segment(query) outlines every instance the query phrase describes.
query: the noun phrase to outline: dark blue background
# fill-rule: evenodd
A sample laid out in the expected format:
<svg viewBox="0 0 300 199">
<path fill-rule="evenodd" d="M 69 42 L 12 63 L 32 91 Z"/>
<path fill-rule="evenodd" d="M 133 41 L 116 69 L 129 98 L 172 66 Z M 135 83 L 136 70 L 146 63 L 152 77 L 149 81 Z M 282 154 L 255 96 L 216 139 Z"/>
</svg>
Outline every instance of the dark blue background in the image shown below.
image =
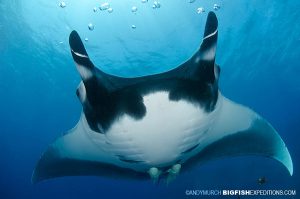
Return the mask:
<svg viewBox="0 0 300 199">
<path fill-rule="evenodd" d="M 300 23 L 299 0 L 277 1 L 266 0 L 240 1 L 204 1 L 196 0 L 193 4 L 186 1 L 161 0 L 162 7 L 158 10 L 153 10 L 151 0 L 145 5 L 138 1 L 111 1 L 114 13 L 92 13 L 93 5 L 100 5 L 97 1 L 85 2 L 70 0 L 64 9 L 58 7 L 58 2 L 44 0 L 23 2 L 15 0 L 0 2 L 0 133 L 0 198 L 119 198 L 123 197 L 138 198 L 185 198 L 185 189 L 295 189 L 300 190 L 299 158 L 300 108 Z M 176 181 L 168 185 L 162 183 L 157 186 L 150 181 L 144 182 L 119 180 L 96 177 L 70 177 L 55 179 L 32 185 L 30 179 L 36 163 L 42 153 L 54 139 L 74 126 L 79 118 L 81 107 L 75 95 L 75 90 L 80 80 L 70 55 L 67 42 L 68 35 L 72 29 L 78 30 L 83 37 L 89 37 L 86 46 L 97 66 L 110 73 L 126 76 L 144 75 L 167 70 L 176 66 L 192 55 L 200 43 L 207 12 L 212 9 L 213 3 L 219 3 L 221 8 L 217 13 L 219 20 L 219 39 L 217 61 L 221 68 L 220 88 L 223 94 L 229 98 L 252 108 L 264 117 L 276 128 L 289 148 L 294 164 L 294 175 L 291 177 L 283 166 L 276 161 L 258 157 L 242 157 L 223 159 L 210 162 L 179 176 Z M 257 178 L 266 175 L 267 183 L 263 185 L 257 185 Z M 91 20 L 96 25 L 93 32 L 87 30 L 87 25 Z M 199 16 L 195 10 L 202 5 L 207 11 Z M 132 5 L 137 5 L 139 9 L 136 15 L 131 13 Z M 130 24 L 136 24 L 137 28 L 133 31 Z"/>
</svg>

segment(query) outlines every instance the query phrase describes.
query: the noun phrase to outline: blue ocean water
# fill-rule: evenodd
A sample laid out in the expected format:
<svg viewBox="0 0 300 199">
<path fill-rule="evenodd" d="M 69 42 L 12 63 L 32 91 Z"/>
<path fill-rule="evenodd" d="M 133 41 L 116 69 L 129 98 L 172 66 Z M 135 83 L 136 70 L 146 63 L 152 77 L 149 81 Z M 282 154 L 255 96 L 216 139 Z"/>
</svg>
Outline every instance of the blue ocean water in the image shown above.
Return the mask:
<svg viewBox="0 0 300 199">
<path fill-rule="evenodd" d="M 188 0 L 162 0 L 160 9 L 152 9 L 153 0 L 143 3 L 139 0 L 109 0 L 110 4 L 114 10 L 110 13 L 103 11 L 93 12 L 93 8 L 105 2 L 93 1 L 67 0 L 65 8 L 58 7 L 59 1 L 37 0 L 20 1 L 16 0 L 4 1 L 0 0 L 0 111 L 0 198 L 135 198 L 195 198 L 185 194 L 186 190 L 195 189 L 207 190 L 222 189 L 285 189 L 300 190 L 299 156 L 300 110 L 300 60 L 300 2 L 296 0 L 279 1 L 269 0 L 241 0 L 237 1 L 223 0 L 197 0 L 191 4 Z M 73 30 L 77 30 L 83 39 L 88 38 L 85 44 L 91 58 L 97 66 L 108 73 L 129 77 L 151 74 L 165 71 L 175 67 L 190 57 L 200 45 L 207 14 L 216 2 L 222 7 L 216 13 L 219 20 L 219 38 L 217 56 L 217 62 L 221 68 L 220 88 L 223 94 L 234 101 L 247 105 L 267 119 L 279 132 L 289 149 L 294 162 L 294 175 L 290 176 L 283 166 L 276 161 L 258 157 L 241 157 L 216 160 L 200 166 L 195 169 L 181 175 L 169 185 L 161 184 L 157 186 L 150 181 L 140 182 L 97 177 L 68 177 L 45 181 L 35 185 L 31 185 L 31 175 L 37 161 L 42 153 L 53 140 L 74 126 L 78 120 L 82 108 L 74 93 L 80 80 L 72 59 L 68 44 L 68 35 Z M 264 175 L 268 182 L 260 186 L 256 179 Z M 93 31 L 88 30 L 88 23 L 93 23 L 95 27 Z M 203 7 L 206 12 L 198 14 L 197 7 Z M 134 15 L 131 10 L 132 6 L 137 6 L 138 10 Z M 295 196 L 285 198 L 299 198 Z"/>
</svg>

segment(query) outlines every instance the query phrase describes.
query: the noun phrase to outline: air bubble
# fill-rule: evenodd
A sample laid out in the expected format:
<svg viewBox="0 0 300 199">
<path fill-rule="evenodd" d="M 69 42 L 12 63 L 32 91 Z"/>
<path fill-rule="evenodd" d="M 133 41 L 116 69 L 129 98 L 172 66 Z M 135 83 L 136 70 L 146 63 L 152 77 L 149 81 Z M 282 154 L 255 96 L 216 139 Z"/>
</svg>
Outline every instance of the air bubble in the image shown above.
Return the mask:
<svg viewBox="0 0 300 199">
<path fill-rule="evenodd" d="M 136 26 L 134 25 L 131 26 L 132 29 L 136 29 Z"/>
<path fill-rule="evenodd" d="M 59 5 L 61 8 L 65 8 L 66 7 L 66 3 L 63 1 L 62 0 L 59 4 Z"/>
<path fill-rule="evenodd" d="M 145 3 L 149 2 L 147 1 L 149 0 L 143 0 L 140 2 Z"/>
<path fill-rule="evenodd" d="M 216 11 L 220 9 L 220 5 L 216 4 L 214 4 L 213 9 Z"/>
<path fill-rule="evenodd" d="M 110 4 L 106 2 L 102 4 L 101 4 L 99 8 L 99 9 L 103 11 L 104 10 L 106 10 L 110 8 Z"/>
<path fill-rule="evenodd" d="M 154 1 L 152 8 L 155 9 L 157 9 L 161 7 L 161 6 L 160 2 L 156 1 Z"/>
<path fill-rule="evenodd" d="M 91 23 L 88 24 L 88 29 L 91 31 L 95 30 L 94 29 L 94 25 Z"/>
<path fill-rule="evenodd" d="M 95 12 L 99 11 L 98 10 L 97 7 L 94 7 L 93 10 Z"/>
<path fill-rule="evenodd" d="M 205 12 L 205 9 L 203 7 L 199 7 L 198 9 L 197 7 L 197 13 L 200 14 Z"/>
<path fill-rule="evenodd" d="M 108 13 L 112 13 L 113 12 L 113 8 L 109 8 L 107 9 Z"/>
<path fill-rule="evenodd" d="M 131 10 L 133 13 L 136 13 L 138 9 L 136 6 L 133 6 Z"/>
</svg>

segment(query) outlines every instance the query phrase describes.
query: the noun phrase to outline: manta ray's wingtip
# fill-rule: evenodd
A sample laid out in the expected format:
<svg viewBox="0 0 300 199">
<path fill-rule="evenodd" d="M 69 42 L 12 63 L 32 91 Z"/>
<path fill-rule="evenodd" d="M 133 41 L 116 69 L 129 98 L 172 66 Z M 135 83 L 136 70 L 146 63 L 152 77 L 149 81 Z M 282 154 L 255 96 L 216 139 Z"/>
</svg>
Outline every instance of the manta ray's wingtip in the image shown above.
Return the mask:
<svg viewBox="0 0 300 199">
<path fill-rule="evenodd" d="M 290 175 L 292 176 L 293 174 L 293 163 L 291 158 L 289 155 L 289 159 L 290 159 L 288 164 L 286 166 L 288 170 Z"/>
<path fill-rule="evenodd" d="M 44 178 L 41 178 L 38 173 L 37 168 L 35 168 L 32 173 L 31 180 L 31 184 L 35 185 L 36 184 L 44 180 Z"/>
<path fill-rule="evenodd" d="M 292 175 L 293 177 L 293 162 L 290 154 L 286 146 L 285 146 L 284 150 L 278 155 L 277 154 L 277 158 L 276 156 L 275 159 L 284 165 L 288 171 L 291 177 Z"/>
<path fill-rule="evenodd" d="M 32 174 L 31 180 L 31 184 L 33 184 L 33 185 L 38 183 L 40 180 L 37 179 L 39 178 L 37 178 L 35 170 L 34 170 Z"/>
<path fill-rule="evenodd" d="M 48 160 L 49 156 L 46 154 L 48 154 L 48 150 L 45 152 L 44 152 L 38 161 L 35 168 L 34 169 L 32 173 L 31 179 L 31 183 L 34 184 L 36 184 L 44 180 L 50 178 L 46 176 L 45 177 L 43 170 L 44 172 L 43 168 L 45 164 L 42 164 L 46 161 L 44 160 Z"/>
</svg>

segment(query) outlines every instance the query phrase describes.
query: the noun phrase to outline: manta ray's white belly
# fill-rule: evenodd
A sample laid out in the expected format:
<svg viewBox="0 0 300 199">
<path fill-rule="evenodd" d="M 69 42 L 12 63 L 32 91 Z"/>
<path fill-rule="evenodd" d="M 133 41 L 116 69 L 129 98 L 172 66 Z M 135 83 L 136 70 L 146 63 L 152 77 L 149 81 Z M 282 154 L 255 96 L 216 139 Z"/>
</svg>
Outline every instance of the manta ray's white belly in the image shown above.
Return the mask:
<svg viewBox="0 0 300 199">
<path fill-rule="evenodd" d="M 199 105 L 189 103 L 183 100 L 177 101 L 173 101 L 169 100 L 168 92 L 157 92 L 144 96 L 143 100 L 146 107 L 146 114 L 142 119 L 137 120 L 127 115 L 120 117 L 111 127 L 105 135 L 97 133 L 90 134 L 92 140 L 108 153 L 128 162 L 141 162 L 133 167 L 138 167 L 138 165 L 161 166 L 167 166 L 174 163 L 182 158 L 185 154 L 184 152 L 202 142 L 205 142 L 205 136 L 214 120 L 214 113 L 207 114 Z M 119 164 L 118 161 L 114 164 Z"/>
</svg>

